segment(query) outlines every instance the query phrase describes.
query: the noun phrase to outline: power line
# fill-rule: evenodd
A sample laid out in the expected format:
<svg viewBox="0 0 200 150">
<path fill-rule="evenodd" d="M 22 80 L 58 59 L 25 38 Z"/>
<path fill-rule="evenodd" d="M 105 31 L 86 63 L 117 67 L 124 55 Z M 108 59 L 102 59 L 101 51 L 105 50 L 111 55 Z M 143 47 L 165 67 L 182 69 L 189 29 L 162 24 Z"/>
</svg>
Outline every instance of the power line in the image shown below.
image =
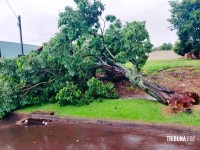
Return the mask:
<svg viewBox="0 0 200 150">
<path fill-rule="evenodd" d="M 154 10 L 164 6 L 168 4 L 169 3 L 166 3 L 159 5 L 150 9 L 136 15 L 128 19 L 128 20 L 131 19 L 141 16 Z"/>
<path fill-rule="evenodd" d="M 9 7 L 12 11 L 14 15 L 18 18 L 17 14 L 16 13 L 12 7 L 8 0 L 5 0 L 7 3 Z"/>
</svg>

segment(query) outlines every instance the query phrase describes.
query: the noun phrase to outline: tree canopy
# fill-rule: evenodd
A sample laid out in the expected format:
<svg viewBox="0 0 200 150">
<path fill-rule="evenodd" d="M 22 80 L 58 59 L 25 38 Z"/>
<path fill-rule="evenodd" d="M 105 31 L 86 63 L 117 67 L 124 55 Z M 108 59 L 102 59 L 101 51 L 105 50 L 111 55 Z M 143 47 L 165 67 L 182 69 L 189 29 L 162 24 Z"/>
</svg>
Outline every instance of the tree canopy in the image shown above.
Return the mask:
<svg viewBox="0 0 200 150">
<path fill-rule="evenodd" d="M 99 100 L 103 98 L 116 98 L 117 96 L 112 83 L 104 83 L 96 78 L 96 72 L 99 71 L 114 72 L 116 76 L 124 75 L 124 71 L 116 64 L 118 63 L 122 64 L 128 62 L 132 63 L 136 72 L 144 65 L 147 59 L 147 54 L 150 50 L 152 46 L 150 42 L 148 33 L 145 27 L 145 22 L 134 21 L 123 25 L 121 21 L 112 15 L 109 15 L 104 18 L 101 16 L 104 10 L 104 6 L 101 2 L 96 0 L 92 1 L 84 0 L 74 0 L 77 6 L 75 9 L 71 7 L 67 6 L 64 12 L 60 13 L 60 17 L 58 23 L 59 31 L 49 42 L 44 45 L 43 49 L 39 54 L 36 52 L 32 52 L 28 55 L 13 59 L 0 58 L 0 118 L 6 114 L 16 109 L 24 106 L 49 102 L 56 102 L 60 105 L 81 105 L 88 104 L 94 100 Z M 107 23 L 110 25 L 107 29 L 105 25 Z M 139 83 L 139 79 L 135 81 Z"/>
<path fill-rule="evenodd" d="M 169 19 L 169 21 L 172 25 L 172 29 L 176 30 L 179 38 L 179 42 L 176 43 L 175 50 L 178 54 L 183 55 L 186 53 L 192 53 L 199 57 L 200 49 L 200 2 L 199 0 L 180 0 L 182 1 L 172 0 L 174 1 L 170 1 L 171 8 L 171 19 Z"/>
</svg>

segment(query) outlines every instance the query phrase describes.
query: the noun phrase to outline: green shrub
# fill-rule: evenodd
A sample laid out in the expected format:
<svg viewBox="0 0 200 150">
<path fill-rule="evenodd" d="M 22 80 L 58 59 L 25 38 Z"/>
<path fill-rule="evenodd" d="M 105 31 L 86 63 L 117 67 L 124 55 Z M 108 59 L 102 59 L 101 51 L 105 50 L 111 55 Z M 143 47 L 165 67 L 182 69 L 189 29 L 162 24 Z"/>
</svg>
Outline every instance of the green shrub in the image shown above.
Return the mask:
<svg viewBox="0 0 200 150">
<path fill-rule="evenodd" d="M 58 102 L 58 104 L 62 106 L 65 105 L 82 105 L 83 102 L 84 104 L 83 100 L 81 100 L 83 96 L 82 92 L 77 87 L 75 84 L 68 82 L 67 83 L 65 87 L 64 87 L 57 93 L 56 98 Z"/>
<path fill-rule="evenodd" d="M 104 83 L 93 77 L 87 82 L 88 88 L 88 89 L 85 94 L 85 97 L 88 98 L 97 99 L 101 98 L 106 99 L 113 99 L 118 97 L 118 96 L 114 88 L 114 85 L 111 83 Z"/>
<path fill-rule="evenodd" d="M 55 98 L 58 102 L 58 104 L 62 106 L 67 105 L 74 105 L 79 106 L 88 104 L 94 100 L 95 99 L 99 100 L 102 99 L 113 99 L 118 97 L 118 96 L 115 91 L 114 88 L 113 84 L 109 83 L 104 83 L 93 77 L 87 83 L 87 89 L 85 93 L 81 91 L 78 87 L 78 86 L 71 82 L 67 82 L 65 87 L 62 88 L 57 94 Z"/>
</svg>

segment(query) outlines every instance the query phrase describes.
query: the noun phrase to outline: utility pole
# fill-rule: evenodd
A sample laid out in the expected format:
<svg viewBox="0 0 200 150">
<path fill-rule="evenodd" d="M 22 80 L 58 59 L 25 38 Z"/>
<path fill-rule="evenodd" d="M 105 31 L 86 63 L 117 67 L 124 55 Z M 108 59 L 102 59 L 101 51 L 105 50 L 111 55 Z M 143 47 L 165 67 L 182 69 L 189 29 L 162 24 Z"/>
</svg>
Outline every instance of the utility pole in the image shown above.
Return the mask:
<svg viewBox="0 0 200 150">
<path fill-rule="evenodd" d="M 0 49 L 0 59 L 1 57 L 1 47 Z"/>
<path fill-rule="evenodd" d="M 24 54 L 23 43 L 22 36 L 22 32 L 21 19 L 20 15 L 16 18 L 18 18 L 18 24 L 20 35 L 21 51 L 22 52 L 21 56 L 25 55 Z"/>
</svg>

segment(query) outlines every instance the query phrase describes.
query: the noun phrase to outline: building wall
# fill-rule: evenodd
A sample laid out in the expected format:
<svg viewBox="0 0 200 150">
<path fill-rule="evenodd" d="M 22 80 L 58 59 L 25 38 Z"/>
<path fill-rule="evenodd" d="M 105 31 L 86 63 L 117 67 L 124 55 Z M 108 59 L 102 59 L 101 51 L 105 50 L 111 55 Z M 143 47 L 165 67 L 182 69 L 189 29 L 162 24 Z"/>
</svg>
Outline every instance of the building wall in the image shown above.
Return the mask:
<svg viewBox="0 0 200 150">
<path fill-rule="evenodd" d="M 4 41 L 0 41 L 1 56 L 5 58 L 10 58 L 19 57 L 17 56 L 22 54 L 21 50 L 21 46 L 20 43 L 8 42 Z M 35 50 L 40 47 L 40 46 L 28 44 L 24 44 L 23 46 L 24 50 L 24 54 L 27 55 L 31 50 Z"/>
</svg>

